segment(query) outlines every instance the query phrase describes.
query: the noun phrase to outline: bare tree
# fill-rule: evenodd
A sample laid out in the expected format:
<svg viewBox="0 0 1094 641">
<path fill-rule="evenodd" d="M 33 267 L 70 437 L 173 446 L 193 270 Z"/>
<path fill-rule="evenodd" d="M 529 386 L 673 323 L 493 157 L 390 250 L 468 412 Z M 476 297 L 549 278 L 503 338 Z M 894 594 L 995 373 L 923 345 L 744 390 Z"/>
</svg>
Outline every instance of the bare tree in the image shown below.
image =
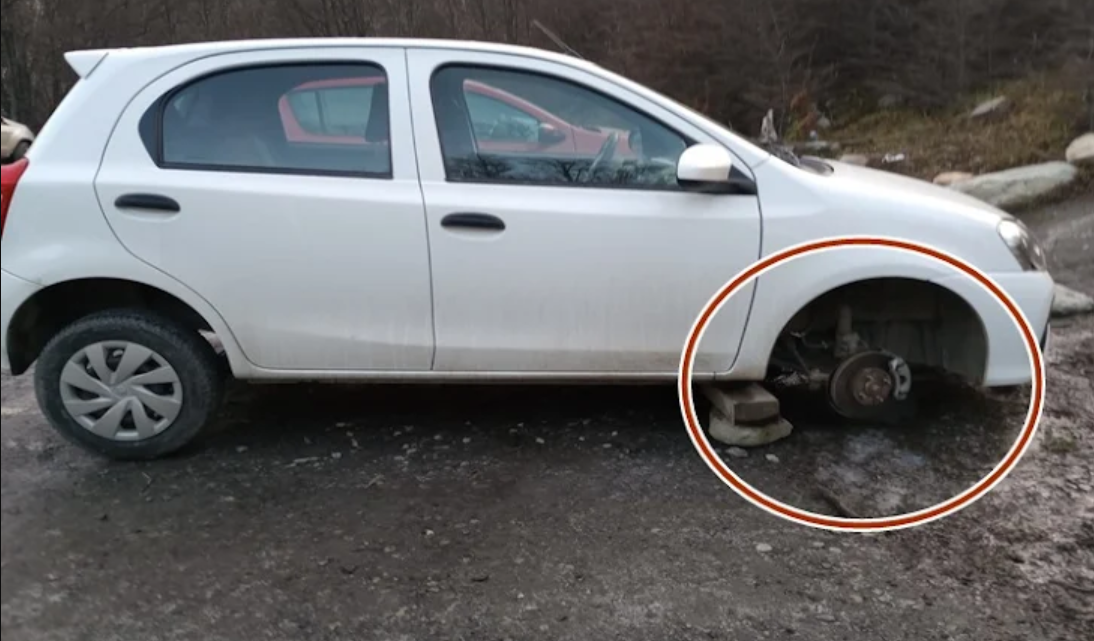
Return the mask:
<svg viewBox="0 0 1094 641">
<path fill-rule="evenodd" d="M 957 93 L 993 80 L 1069 64 L 1075 70 L 1076 92 L 1094 82 L 1094 1 L 1081 0 L 709 0 L 699 3 L 669 3 L 650 0 L 0 0 L 0 101 L 5 112 L 38 128 L 76 80 L 63 61 L 63 53 L 73 49 L 161 44 L 222 39 L 298 36 L 412 36 L 479 39 L 557 48 L 545 35 L 531 26 L 540 19 L 583 56 L 646 83 L 724 122 L 758 122 L 770 107 L 780 114 L 780 126 L 810 124 L 815 105 L 844 94 L 898 94 L 923 107 L 944 103 Z"/>
</svg>

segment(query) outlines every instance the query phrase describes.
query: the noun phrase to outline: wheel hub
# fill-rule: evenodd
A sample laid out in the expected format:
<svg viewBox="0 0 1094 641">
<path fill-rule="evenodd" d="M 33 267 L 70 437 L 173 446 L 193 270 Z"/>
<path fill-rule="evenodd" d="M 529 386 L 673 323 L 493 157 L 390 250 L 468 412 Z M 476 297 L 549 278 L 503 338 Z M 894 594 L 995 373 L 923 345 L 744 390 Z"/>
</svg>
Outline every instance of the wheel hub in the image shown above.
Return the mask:
<svg viewBox="0 0 1094 641">
<path fill-rule="evenodd" d="M 871 407 L 883 404 L 892 394 L 894 387 L 894 381 L 887 371 L 874 367 L 866 367 L 853 376 L 851 382 L 851 392 L 856 402 L 862 405 Z"/>
<path fill-rule="evenodd" d="M 162 356 L 140 345 L 122 341 L 112 341 L 90 345 L 73 356 L 62 371 L 60 383 L 62 404 L 69 415 L 78 424 L 100 437 L 111 440 L 132 442 L 152 438 L 170 427 L 180 415 L 182 408 L 182 385 L 178 373 Z"/>
<path fill-rule="evenodd" d="M 880 351 L 868 351 L 858 353 L 844 360 L 831 375 L 828 382 L 829 401 L 835 411 L 846 418 L 854 420 L 884 419 L 896 405 L 906 397 L 911 384 L 910 374 L 902 359 Z"/>
</svg>

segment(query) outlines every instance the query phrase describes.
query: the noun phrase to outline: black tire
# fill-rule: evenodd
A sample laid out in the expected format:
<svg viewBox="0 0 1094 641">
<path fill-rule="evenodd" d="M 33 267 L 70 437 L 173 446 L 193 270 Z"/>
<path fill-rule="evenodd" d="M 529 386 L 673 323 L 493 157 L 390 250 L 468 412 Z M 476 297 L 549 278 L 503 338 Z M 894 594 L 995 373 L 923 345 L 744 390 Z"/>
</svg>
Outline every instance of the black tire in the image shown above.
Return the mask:
<svg viewBox="0 0 1094 641">
<path fill-rule="evenodd" d="M 152 460 L 168 456 L 188 445 L 214 418 L 220 407 L 223 396 L 224 380 L 218 355 L 205 338 L 166 318 L 140 310 L 114 310 L 86 317 L 67 327 L 49 342 L 40 356 L 35 373 L 35 386 L 39 405 L 52 426 L 68 440 L 97 455 L 120 461 Z M 79 423 L 65 408 L 62 395 L 61 375 L 70 360 L 88 346 L 105 341 L 125 341 L 153 350 L 175 370 L 182 387 L 182 405 L 177 419 L 160 433 L 144 440 L 134 441 L 114 440 L 97 435 Z"/>
<path fill-rule="evenodd" d="M 18 144 L 11 155 L 10 162 L 16 162 L 23 159 L 26 155 L 30 148 L 30 143 L 25 141 Z"/>
</svg>

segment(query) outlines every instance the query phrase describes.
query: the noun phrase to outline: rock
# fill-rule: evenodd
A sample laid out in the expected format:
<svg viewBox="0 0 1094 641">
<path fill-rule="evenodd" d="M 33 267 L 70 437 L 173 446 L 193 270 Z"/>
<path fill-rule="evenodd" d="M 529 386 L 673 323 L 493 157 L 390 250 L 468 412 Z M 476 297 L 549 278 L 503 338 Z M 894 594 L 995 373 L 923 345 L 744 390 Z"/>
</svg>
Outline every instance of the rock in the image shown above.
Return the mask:
<svg viewBox="0 0 1094 641">
<path fill-rule="evenodd" d="M 775 455 L 773 454 L 769 454 L 765 457 L 767 461 L 771 463 L 776 464 L 780 463 L 780 459 Z"/>
<path fill-rule="evenodd" d="M 885 110 L 895 109 L 903 104 L 903 100 L 900 96 L 893 94 L 888 94 L 881 97 L 878 102 L 878 108 Z"/>
<path fill-rule="evenodd" d="M 742 459 L 747 458 L 750 456 L 747 450 L 737 447 L 732 447 L 725 451 L 727 455 L 733 458 Z"/>
<path fill-rule="evenodd" d="M 770 544 L 762 543 L 757 545 L 756 549 L 758 553 L 764 554 L 768 554 L 774 551 L 774 548 Z"/>
<path fill-rule="evenodd" d="M 865 167 L 869 165 L 869 157 L 862 154 L 846 154 L 839 158 L 840 162 L 847 164 Z"/>
<path fill-rule="evenodd" d="M 816 124 L 817 128 L 821 130 L 826 130 L 831 129 L 833 125 L 832 121 L 829 118 L 821 116 L 823 117 L 819 118 Z"/>
<path fill-rule="evenodd" d="M 734 387 L 730 388 L 705 385 L 701 387 L 701 391 L 712 404 L 714 409 L 721 413 L 725 417 L 733 417 L 734 421 L 746 424 L 764 423 L 780 417 L 780 405 L 779 400 L 760 384 L 752 384 L 742 387 Z"/>
<path fill-rule="evenodd" d="M 1053 317 L 1060 318 L 1094 313 L 1094 301 L 1091 297 L 1061 285 L 1057 285 L 1055 295 L 1052 311 Z"/>
<path fill-rule="evenodd" d="M 950 188 L 975 197 L 999 208 L 1006 208 L 1024 205 L 1051 194 L 1071 184 L 1076 178 L 1078 174 L 1076 167 L 1066 162 L 1059 161 L 1034 165 L 981 175 L 965 181 L 954 184 Z"/>
<path fill-rule="evenodd" d="M 1000 96 L 980 104 L 973 111 L 969 117 L 973 119 L 988 119 L 1004 115 L 1008 112 L 1012 103 L 1006 96 Z"/>
<path fill-rule="evenodd" d="M 1094 165 L 1094 133 L 1088 133 L 1075 140 L 1068 148 L 1066 154 L 1067 161 L 1074 165 Z"/>
<path fill-rule="evenodd" d="M 764 446 L 786 438 L 793 432 L 793 426 L 787 421 L 783 419 L 778 419 L 766 425 L 752 426 L 742 426 L 737 424 L 715 408 L 711 413 L 711 424 L 709 433 L 712 438 L 726 445 L 737 448 L 751 448 Z"/>
<path fill-rule="evenodd" d="M 960 182 L 964 182 L 975 177 L 973 174 L 965 172 L 958 172 L 946 172 L 939 175 L 932 181 L 937 185 L 949 187 Z"/>
</svg>

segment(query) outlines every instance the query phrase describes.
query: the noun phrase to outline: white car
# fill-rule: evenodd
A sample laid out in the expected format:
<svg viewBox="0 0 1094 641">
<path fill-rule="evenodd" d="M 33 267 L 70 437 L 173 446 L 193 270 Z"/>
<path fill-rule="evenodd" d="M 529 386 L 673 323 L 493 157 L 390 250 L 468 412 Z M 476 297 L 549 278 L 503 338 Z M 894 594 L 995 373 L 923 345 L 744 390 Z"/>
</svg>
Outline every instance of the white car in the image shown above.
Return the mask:
<svg viewBox="0 0 1094 641">
<path fill-rule="evenodd" d="M 771 153 L 674 101 L 587 61 L 528 48 L 455 41 L 306 38 L 72 52 L 65 57 L 80 78 L 22 161 L 3 169 L 2 294 L 3 369 L 17 376 L 33 370 L 41 408 L 57 431 L 94 452 L 121 459 L 161 457 L 184 446 L 214 417 L 227 371 L 245 381 L 461 382 L 673 382 L 685 340 L 701 308 L 726 281 L 759 258 L 800 242 L 846 234 L 900 237 L 937 247 L 979 266 L 1012 296 L 1037 332 L 1046 334 L 1054 288 L 1043 253 L 1023 226 L 1004 212 L 951 190 L 871 169 Z M 708 329 L 695 361 L 697 382 L 733 384 L 787 372 L 829 376 L 832 402 L 847 417 L 865 416 L 896 403 L 912 369 L 944 369 L 980 386 L 1011 386 L 1031 381 L 1028 354 L 1013 321 L 993 297 L 970 278 L 928 257 L 881 248 L 855 248 L 803 257 L 765 275 L 729 300 Z"/>
</svg>

